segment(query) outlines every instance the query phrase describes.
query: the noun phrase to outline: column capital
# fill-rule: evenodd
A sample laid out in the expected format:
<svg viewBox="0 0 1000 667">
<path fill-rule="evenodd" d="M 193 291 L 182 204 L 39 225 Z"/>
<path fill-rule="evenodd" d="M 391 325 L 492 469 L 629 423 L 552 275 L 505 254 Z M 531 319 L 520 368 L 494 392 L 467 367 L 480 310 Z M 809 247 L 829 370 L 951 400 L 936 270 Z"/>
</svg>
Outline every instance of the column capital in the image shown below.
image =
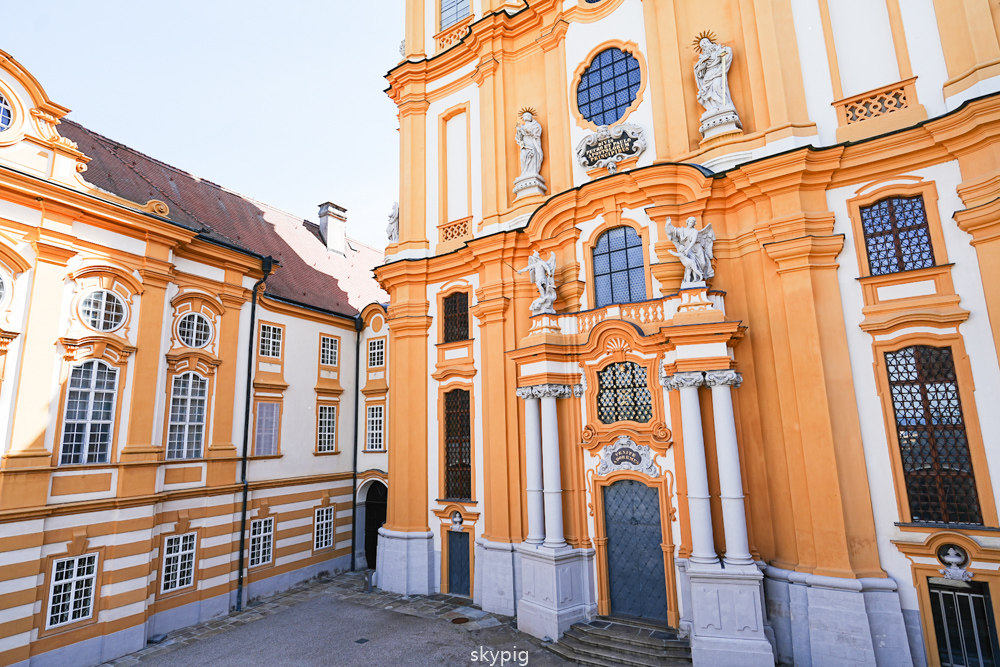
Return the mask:
<svg viewBox="0 0 1000 667">
<path fill-rule="evenodd" d="M 705 386 L 705 374 L 699 371 L 693 372 L 689 371 L 687 372 L 679 372 L 672 375 L 663 375 L 660 379 L 662 386 L 669 391 L 684 388 Z"/>
<path fill-rule="evenodd" d="M 521 387 L 516 390 L 516 395 L 520 398 L 524 399 L 535 398 L 569 398 L 575 396 L 581 396 L 583 392 L 582 385 L 541 384 L 527 387 Z"/>
<path fill-rule="evenodd" d="M 711 387 L 728 385 L 738 389 L 741 386 L 743 379 L 742 375 L 734 370 L 715 370 L 705 372 L 705 385 Z"/>
</svg>

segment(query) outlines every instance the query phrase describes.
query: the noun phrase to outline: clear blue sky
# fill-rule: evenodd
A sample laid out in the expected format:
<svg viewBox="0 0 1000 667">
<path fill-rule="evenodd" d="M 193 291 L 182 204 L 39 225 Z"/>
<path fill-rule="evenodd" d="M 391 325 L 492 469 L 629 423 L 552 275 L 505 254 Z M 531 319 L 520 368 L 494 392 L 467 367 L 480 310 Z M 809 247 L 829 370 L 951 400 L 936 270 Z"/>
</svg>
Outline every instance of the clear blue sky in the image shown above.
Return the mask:
<svg viewBox="0 0 1000 667">
<path fill-rule="evenodd" d="M 69 117 L 93 130 L 193 174 L 308 219 L 317 219 L 318 204 L 330 200 L 348 209 L 348 235 L 381 248 L 385 245 L 385 225 L 398 191 L 398 125 L 395 106 L 384 93 L 386 72 L 398 63 L 404 27 L 404 0 L 287 0 L 283 2 L 252 0 L 34 0 L 27 2 L 0 0 L 0 47 L 33 73 L 53 100 L 73 110 Z"/>
</svg>

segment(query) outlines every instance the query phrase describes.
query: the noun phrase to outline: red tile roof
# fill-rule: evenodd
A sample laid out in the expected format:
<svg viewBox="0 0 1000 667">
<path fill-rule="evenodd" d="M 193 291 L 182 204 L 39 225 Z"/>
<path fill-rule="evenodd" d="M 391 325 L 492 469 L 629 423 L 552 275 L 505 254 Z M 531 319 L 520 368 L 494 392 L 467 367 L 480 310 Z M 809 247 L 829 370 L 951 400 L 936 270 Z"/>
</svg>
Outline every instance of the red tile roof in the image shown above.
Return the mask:
<svg viewBox="0 0 1000 667">
<path fill-rule="evenodd" d="M 318 225 L 234 192 L 159 161 L 89 130 L 64 118 L 59 127 L 60 133 L 78 144 L 80 150 L 92 159 L 84 176 L 93 185 L 139 204 L 155 199 L 163 201 L 170 207 L 170 221 L 198 230 L 200 235 L 261 255 L 270 255 L 281 265 L 267 282 L 267 293 L 279 298 L 346 315 L 354 315 L 372 302 L 388 302 L 388 296 L 376 283 L 371 270 L 383 261 L 383 252 L 349 238 L 346 256 L 328 251 L 319 233 Z"/>
</svg>

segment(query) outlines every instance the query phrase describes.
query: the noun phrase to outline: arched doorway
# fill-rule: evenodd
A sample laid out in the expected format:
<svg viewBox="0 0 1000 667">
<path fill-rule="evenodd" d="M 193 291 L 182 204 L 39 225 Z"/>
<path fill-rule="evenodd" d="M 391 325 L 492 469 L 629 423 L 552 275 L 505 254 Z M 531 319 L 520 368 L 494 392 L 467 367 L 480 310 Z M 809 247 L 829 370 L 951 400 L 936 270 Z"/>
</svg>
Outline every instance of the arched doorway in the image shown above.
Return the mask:
<svg viewBox="0 0 1000 667">
<path fill-rule="evenodd" d="M 368 568 L 375 569 L 377 561 L 378 531 L 386 520 L 387 496 L 387 487 L 380 481 L 374 481 L 367 486 L 364 502 L 364 539 L 363 539 L 365 559 Z"/>
</svg>

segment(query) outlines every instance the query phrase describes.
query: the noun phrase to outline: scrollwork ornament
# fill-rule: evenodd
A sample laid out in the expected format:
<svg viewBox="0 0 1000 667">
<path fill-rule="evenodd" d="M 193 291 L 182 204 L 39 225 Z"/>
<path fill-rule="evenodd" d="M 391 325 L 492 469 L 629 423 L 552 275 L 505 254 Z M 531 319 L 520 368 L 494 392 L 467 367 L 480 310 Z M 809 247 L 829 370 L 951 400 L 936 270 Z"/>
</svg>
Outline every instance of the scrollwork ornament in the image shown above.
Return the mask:
<svg viewBox="0 0 1000 667">
<path fill-rule="evenodd" d="M 733 370 L 717 370 L 715 371 L 709 371 L 705 373 L 705 385 L 711 387 L 728 385 L 738 389 L 741 386 L 743 379 L 741 374 Z"/>
<path fill-rule="evenodd" d="M 516 395 L 517 397 L 525 400 L 535 398 L 537 397 L 534 394 L 534 387 L 527 387 L 516 388 Z"/>
<path fill-rule="evenodd" d="M 652 451 L 648 446 L 639 444 L 626 435 L 622 435 L 611 445 L 605 448 L 601 453 L 597 475 L 602 476 L 621 470 L 637 471 L 653 478 L 659 477 L 660 471 L 654 460 Z"/>
<path fill-rule="evenodd" d="M 664 422 L 658 421 L 652 424 L 651 429 L 651 433 L 654 439 L 661 442 L 666 442 L 670 440 L 671 433 Z"/>
<path fill-rule="evenodd" d="M 584 429 L 582 435 L 582 439 L 583 443 L 588 444 L 593 441 L 596 436 L 597 436 L 597 432 L 593 425 L 588 424 Z"/>
<path fill-rule="evenodd" d="M 529 387 L 523 387 L 516 390 L 517 396 L 524 399 L 531 398 L 555 398 L 559 399 L 564 398 L 569 398 L 574 396 L 574 386 L 553 384 L 542 384 Z"/>
</svg>

